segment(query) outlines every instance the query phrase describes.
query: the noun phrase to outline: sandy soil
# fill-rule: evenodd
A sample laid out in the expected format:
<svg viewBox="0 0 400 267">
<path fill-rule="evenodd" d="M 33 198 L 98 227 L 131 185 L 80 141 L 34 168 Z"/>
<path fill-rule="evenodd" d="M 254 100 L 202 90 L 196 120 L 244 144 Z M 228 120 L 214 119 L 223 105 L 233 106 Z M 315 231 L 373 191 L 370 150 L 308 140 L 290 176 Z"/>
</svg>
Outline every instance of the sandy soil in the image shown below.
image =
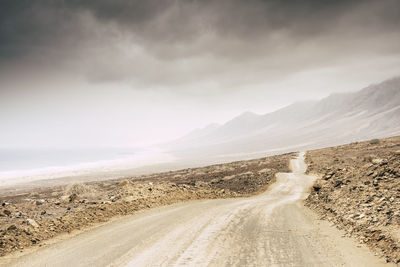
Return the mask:
<svg viewBox="0 0 400 267">
<path fill-rule="evenodd" d="M 248 196 L 262 192 L 274 181 L 276 172 L 288 171 L 288 164 L 291 154 L 287 154 L 265 158 L 215 165 L 199 168 L 188 169 L 122 179 L 85 183 L 77 183 L 64 186 L 37 188 L 31 191 L 30 187 L 8 194 L 3 193 L 0 209 L 0 256 L 18 251 L 22 251 L 32 246 L 37 246 L 63 234 L 90 227 L 99 223 L 105 222 L 114 217 L 128 215 L 142 210 L 189 200 L 240 197 Z"/>
<path fill-rule="evenodd" d="M 360 247 L 351 240 L 341 237 L 341 232 L 316 219 L 315 214 L 303 207 L 303 202 L 316 178 L 305 174 L 305 165 L 301 155 L 299 158 L 291 161 L 292 173 L 281 173 L 277 175 L 277 181 L 265 192 L 254 197 L 245 198 L 195 201 L 151 210 L 104 225 L 78 235 L 73 238 L 61 241 L 34 251 L 21 257 L 9 256 L 2 259 L 2 264 L 9 266 L 158 266 L 178 265 L 245 266 L 379 266 L 385 264 L 364 248 Z"/>
</svg>

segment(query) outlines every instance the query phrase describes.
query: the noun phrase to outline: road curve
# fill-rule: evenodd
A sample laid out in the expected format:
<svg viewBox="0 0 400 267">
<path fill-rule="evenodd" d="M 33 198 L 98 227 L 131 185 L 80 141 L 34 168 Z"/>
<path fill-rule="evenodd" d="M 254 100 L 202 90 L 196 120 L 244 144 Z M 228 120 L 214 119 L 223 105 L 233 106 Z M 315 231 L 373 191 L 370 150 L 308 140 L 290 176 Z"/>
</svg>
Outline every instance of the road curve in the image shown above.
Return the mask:
<svg viewBox="0 0 400 267">
<path fill-rule="evenodd" d="M 306 167 L 304 160 L 304 154 L 300 153 L 299 158 L 291 160 L 292 173 L 281 173 L 277 175 L 277 180 L 265 193 L 249 198 L 196 201 L 150 210 L 109 223 L 73 237 L 39 249 L 23 256 L 5 259 L 2 264 L 9 266 L 173 266 L 179 265 L 202 266 L 375 266 L 386 265 L 364 248 L 358 246 L 349 239 L 342 238 L 339 231 L 318 220 L 312 212 L 303 207 L 302 201 L 306 196 L 315 178 L 304 174 Z"/>
</svg>

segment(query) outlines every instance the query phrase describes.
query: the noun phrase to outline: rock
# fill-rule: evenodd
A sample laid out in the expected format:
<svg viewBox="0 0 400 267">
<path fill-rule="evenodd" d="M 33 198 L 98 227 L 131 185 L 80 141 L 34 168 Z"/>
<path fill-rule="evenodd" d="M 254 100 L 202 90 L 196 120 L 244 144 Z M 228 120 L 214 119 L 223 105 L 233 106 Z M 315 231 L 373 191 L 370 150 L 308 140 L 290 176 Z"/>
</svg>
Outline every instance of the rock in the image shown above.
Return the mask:
<svg viewBox="0 0 400 267">
<path fill-rule="evenodd" d="M 270 170 L 272 169 L 266 168 L 263 169 L 257 172 L 260 174 L 264 174 L 272 171 Z"/>
<path fill-rule="evenodd" d="M 195 187 L 203 187 L 207 185 L 207 183 L 202 181 L 196 181 L 195 183 Z"/>
<path fill-rule="evenodd" d="M 18 211 L 14 213 L 14 216 L 18 218 L 20 218 L 22 216 L 22 212 Z"/>
<path fill-rule="evenodd" d="M 209 182 L 212 184 L 220 183 L 224 181 L 220 178 L 216 178 L 214 179 L 213 179 Z"/>
<path fill-rule="evenodd" d="M 65 196 L 61 196 L 60 198 L 62 202 L 69 202 L 69 196 L 63 195 Z"/>
<path fill-rule="evenodd" d="M 376 158 L 372 160 L 372 163 L 377 164 L 379 164 L 383 162 L 383 159 L 377 158 Z"/>
<path fill-rule="evenodd" d="M 313 185 L 313 187 L 314 191 L 318 192 L 319 190 L 320 192 L 321 186 L 322 185 L 317 184 Z"/>
<path fill-rule="evenodd" d="M 340 180 L 338 180 L 334 182 L 334 187 L 340 187 L 338 186 L 342 185 L 343 182 Z"/>
<path fill-rule="evenodd" d="M 69 200 L 70 204 L 72 202 L 76 202 L 74 201 L 78 200 L 78 195 L 74 193 L 69 196 Z"/>
<path fill-rule="evenodd" d="M 45 203 L 45 200 L 43 199 L 39 199 L 41 200 L 37 200 L 36 203 L 37 206 L 41 205 Z"/>
<path fill-rule="evenodd" d="M 10 203 L 4 202 L 2 204 L 3 207 L 7 207 L 6 206 L 10 205 Z"/>
<path fill-rule="evenodd" d="M 379 241 L 385 238 L 386 236 L 382 234 L 377 238 L 377 241 Z"/>
<path fill-rule="evenodd" d="M 123 199 L 123 200 L 128 202 L 138 199 L 136 197 L 132 196 L 128 196 L 124 198 Z"/>
<path fill-rule="evenodd" d="M 45 209 L 44 211 L 41 212 L 41 215 L 45 215 L 46 213 Z"/>
<path fill-rule="evenodd" d="M 38 223 L 33 219 L 28 218 L 26 221 L 27 224 L 36 228 L 39 227 Z"/>
<path fill-rule="evenodd" d="M 395 151 L 393 153 L 394 155 L 398 155 L 399 157 L 400 153 L 400 150 Z"/>
<path fill-rule="evenodd" d="M 15 225 L 11 225 L 6 229 L 9 231 L 17 230 L 17 227 Z"/>
<path fill-rule="evenodd" d="M 226 176 L 221 179 L 224 181 L 226 181 L 234 179 L 236 176 L 237 175 L 229 175 L 231 176 Z"/>
<path fill-rule="evenodd" d="M 5 215 L 10 216 L 11 215 L 11 211 L 8 210 L 4 210 L 3 212 Z"/>
<path fill-rule="evenodd" d="M 23 230 L 25 234 L 30 235 L 32 235 L 32 233 L 27 230 L 29 229 L 25 229 Z"/>
</svg>

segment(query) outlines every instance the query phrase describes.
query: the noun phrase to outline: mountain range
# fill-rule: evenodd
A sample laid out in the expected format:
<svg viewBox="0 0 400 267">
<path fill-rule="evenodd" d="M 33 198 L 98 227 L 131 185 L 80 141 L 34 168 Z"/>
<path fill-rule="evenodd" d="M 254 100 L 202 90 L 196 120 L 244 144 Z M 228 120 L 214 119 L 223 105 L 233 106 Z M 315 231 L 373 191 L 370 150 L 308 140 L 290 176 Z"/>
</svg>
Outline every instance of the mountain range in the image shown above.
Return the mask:
<svg viewBox="0 0 400 267">
<path fill-rule="evenodd" d="M 163 148 L 180 157 L 206 160 L 210 162 L 257 157 L 293 151 L 304 150 L 341 144 L 350 142 L 391 136 L 400 134 L 400 76 L 377 84 L 371 85 L 357 92 L 333 94 L 321 100 L 313 101 L 298 102 L 273 112 L 262 115 L 246 112 L 221 125 L 217 124 L 211 124 L 202 129 L 198 129 L 170 143 L 163 145 Z"/>
</svg>

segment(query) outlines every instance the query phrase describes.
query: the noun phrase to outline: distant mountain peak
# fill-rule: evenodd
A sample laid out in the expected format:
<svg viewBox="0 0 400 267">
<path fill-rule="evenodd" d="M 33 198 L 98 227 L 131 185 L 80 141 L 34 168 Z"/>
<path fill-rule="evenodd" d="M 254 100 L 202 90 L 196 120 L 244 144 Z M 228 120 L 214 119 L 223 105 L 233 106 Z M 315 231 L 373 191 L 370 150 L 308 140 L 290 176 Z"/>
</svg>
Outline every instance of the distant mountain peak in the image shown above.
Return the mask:
<svg viewBox="0 0 400 267">
<path fill-rule="evenodd" d="M 251 117 L 258 116 L 260 115 L 250 111 L 246 111 L 242 113 L 237 117 Z"/>
<path fill-rule="evenodd" d="M 231 120 L 225 123 L 224 125 L 230 125 L 228 124 L 234 123 L 238 121 L 251 121 L 259 118 L 261 115 L 255 113 L 250 111 L 246 111 L 235 117 Z"/>
<path fill-rule="evenodd" d="M 267 114 L 261 115 L 247 111 L 234 118 L 222 125 L 211 124 L 202 129 L 197 130 L 174 143 L 178 149 L 186 151 L 196 151 L 196 155 L 209 156 L 249 153 L 264 151 L 285 152 L 295 149 L 307 149 L 325 146 L 330 146 L 354 141 L 385 137 L 400 134 L 400 76 L 369 86 L 357 92 L 333 94 L 320 100 L 298 102 Z"/>
</svg>

